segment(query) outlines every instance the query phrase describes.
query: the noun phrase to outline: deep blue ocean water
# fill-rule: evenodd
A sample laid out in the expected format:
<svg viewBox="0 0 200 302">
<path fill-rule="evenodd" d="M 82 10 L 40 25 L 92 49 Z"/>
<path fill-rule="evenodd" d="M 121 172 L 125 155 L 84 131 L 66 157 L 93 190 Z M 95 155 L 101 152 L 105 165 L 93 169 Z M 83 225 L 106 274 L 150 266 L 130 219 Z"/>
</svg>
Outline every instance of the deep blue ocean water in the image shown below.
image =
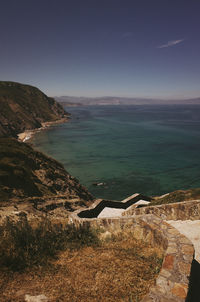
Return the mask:
<svg viewBox="0 0 200 302">
<path fill-rule="evenodd" d="M 136 192 L 148 195 L 158 195 L 178 189 L 184 189 L 200 187 L 200 106 L 196 105 L 144 105 L 136 106 L 99 106 L 77 107 L 66 107 L 65 109 L 73 115 L 69 123 L 62 124 L 40 132 L 33 137 L 31 141 L 35 147 L 63 163 L 67 171 L 77 178 L 83 184 L 97 197 L 120 200 Z M 104 182 L 104 186 L 93 186 L 97 183 Z"/>
</svg>

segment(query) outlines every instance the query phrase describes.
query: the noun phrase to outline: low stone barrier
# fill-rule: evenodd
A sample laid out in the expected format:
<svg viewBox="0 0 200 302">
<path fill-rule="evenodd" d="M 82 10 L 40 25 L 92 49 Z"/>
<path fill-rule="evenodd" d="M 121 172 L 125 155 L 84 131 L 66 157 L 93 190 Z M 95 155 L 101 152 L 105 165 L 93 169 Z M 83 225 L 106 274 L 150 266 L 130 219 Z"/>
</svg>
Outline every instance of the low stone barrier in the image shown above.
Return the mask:
<svg viewBox="0 0 200 302">
<path fill-rule="evenodd" d="M 149 293 L 143 298 L 141 302 L 181 302 L 185 301 L 187 295 L 189 283 L 189 279 L 191 267 L 194 256 L 194 249 L 192 244 L 186 237 L 182 235 L 174 228 L 154 215 L 146 215 L 141 216 L 118 218 L 86 219 L 81 219 L 75 216 L 71 218 L 75 224 L 85 224 L 95 228 L 100 228 L 103 233 L 101 234 L 107 236 L 114 234 L 130 232 L 134 238 L 144 241 L 154 246 L 160 247 L 164 253 L 164 257 L 162 267 L 154 287 L 150 289 Z"/>
<path fill-rule="evenodd" d="M 133 204 L 142 199 L 146 199 L 144 200 L 149 201 L 152 199 L 148 197 L 138 193 L 137 193 L 127 198 L 122 201 L 115 201 L 111 200 L 97 199 L 89 208 L 85 209 L 81 209 L 76 211 L 76 215 L 81 218 L 96 218 L 102 212 L 104 208 L 108 207 L 114 209 L 124 209 L 124 210 L 128 208 Z"/>
<path fill-rule="evenodd" d="M 127 210 L 122 213 L 122 216 L 143 215 L 146 214 L 152 214 L 157 216 L 165 220 L 199 220 L 200 218 L 200 203 L 199 199 L 194 201 L 187 201 L 175 203 L 151 206 L 148 206 L 137 208 L 133 205 Z"/>
</svg>

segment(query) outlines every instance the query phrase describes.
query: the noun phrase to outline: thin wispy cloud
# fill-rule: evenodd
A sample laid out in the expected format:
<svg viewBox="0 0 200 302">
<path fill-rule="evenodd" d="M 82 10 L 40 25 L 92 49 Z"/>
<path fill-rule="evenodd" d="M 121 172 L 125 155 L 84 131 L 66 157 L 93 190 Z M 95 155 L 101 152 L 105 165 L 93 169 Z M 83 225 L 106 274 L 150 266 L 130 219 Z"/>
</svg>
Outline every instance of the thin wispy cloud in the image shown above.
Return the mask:
<svg viewBox="0 0 200 302">
<path fill-rule="evenodd" d="M 165 48 L 173 46 L 178 44 L 184 41 L 184 39 L 180 39 L 178 40 L 173 40 L 169 41 L 165 44 L 159 46 L 156 48 Z"/>
</svg>

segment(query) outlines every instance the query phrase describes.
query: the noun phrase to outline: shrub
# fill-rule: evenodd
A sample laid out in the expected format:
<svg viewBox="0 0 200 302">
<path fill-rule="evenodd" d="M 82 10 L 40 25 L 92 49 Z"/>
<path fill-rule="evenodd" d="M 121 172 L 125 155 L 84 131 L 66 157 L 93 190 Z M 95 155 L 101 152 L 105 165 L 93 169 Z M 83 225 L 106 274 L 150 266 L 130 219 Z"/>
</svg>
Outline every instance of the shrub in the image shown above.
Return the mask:
<svg viewBox="0 0 200 302">
<path fill-rule="evenodd" d="M 0 267 L 6 267 L 14 271 L 19 271 L 35 265 L 44 265 L 48 263 L 50 259 L 55 258 L 59 251 L 69 248 L 70 249 L 77 249 L 86 245 L 95 245 L 99 243 L 97 235 L 95 231 L 91 230 L 89 226 L 79 226 L 78 228 L 73 225 L 67 225 L 64 227 L 61 225 L 54 225 L 46 218 L 41 221 L 36 227 L 32 227 L 25 216 L 21 216 L 17 222 L 15 222 L 8 217 L 6 221 L 0 228 Z"/>
</svg>

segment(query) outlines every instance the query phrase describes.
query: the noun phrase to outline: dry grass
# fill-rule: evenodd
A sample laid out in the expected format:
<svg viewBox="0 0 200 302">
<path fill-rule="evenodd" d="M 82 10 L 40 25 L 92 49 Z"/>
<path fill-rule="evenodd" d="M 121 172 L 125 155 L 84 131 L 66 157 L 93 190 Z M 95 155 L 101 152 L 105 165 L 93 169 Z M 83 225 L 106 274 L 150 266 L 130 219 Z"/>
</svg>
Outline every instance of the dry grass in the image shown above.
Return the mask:
<svg viewBox="0 0 200 302">
<path fill-rule="evenodd" d="M 194 189 L 184 190 L 178 190 L 165 195 L 160 197 L 156 197 L 153 201 L 151 201 L 150 205 L 157 205 L 173 203 L 181 202 L 186 201 L 195 200 L 199 200 L 200 198 L 200 188 L 192 188 Z"/>
<path fill-rule="evenodd" d="M 68 249 L 77 249 L 83 246 L 87 246 L 99 244 L 99 240 L 95 230 L 93 230 L 88 226 L 75 227 L 74 225 L 67 224 L 64 226 L 60 224 L 52 224 L 50 220 L 46 218 L 42 219 L 34 228 L 28 221 L 26 215 L 21 215 L 17 221 L 8 218 L 0 227 L 0 269 L 8 269 L 12 271 L 21 271 L 34 266 L 43 266 L 48 264 L 51 259 L 55 259 L 60 251 Z"/>
<path fill-rule="evenodd" d="M 144 244 L 136 241 L 131 236 L 128 238 L 116 238 L 105 243 L 100 246 L 87 246 L 72 250 L 67 250 L 60 252 L 58 259 L 53 261 L 50 266 L 36 269 L 32 268 L 24 272 L 16 272 L 12 273 L 4 272 L 0 272 L 1 301 L 13 301 L 17 302 L 24 301 L 25 294 L 35 295 L 44 294 L 53 302 L 63 301 L 64 302 L 100 302 L 102 301 L 107 302 L 118 301 L 137 302 L 146 294 L 154 283 L 161 266 L 161 261 L 159 251 Z"/>
</svg>

